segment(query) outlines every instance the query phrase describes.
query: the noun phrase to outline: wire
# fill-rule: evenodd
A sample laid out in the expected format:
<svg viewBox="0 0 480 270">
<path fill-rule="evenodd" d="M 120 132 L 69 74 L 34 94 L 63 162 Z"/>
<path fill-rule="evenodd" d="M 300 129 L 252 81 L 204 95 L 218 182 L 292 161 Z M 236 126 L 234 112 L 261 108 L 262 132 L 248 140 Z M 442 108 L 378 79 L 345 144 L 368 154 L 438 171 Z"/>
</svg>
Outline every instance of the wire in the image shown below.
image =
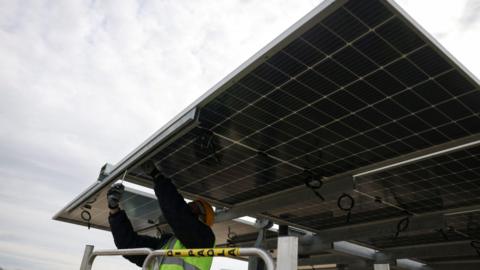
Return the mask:
<svg viewBox="0 0 480 270">
<path fill-rule="evenodd" d="M 84 209 L 81 213 L 81 219 L 88 223 L 87 224 L 88 229 L 90 229 L 91 225 L 90 220 L 91 222 L 91 215 L 89 211 L 85 210 Z"/>
<path fill-rule="evenodd" d="M 476 240 L 472 240 L 470 244 L 472 248 L 474 248 L 477 253 L 478 256 L 480 256 L 480 241 Z"/>
<path fill-rule="evenodd" d="M 396 232 L 394 236 L 394 239 L 398 238 L 399 234 L 407 230 L 410 222 L 410 216 L 408 216 L 400 220 L 397 224 L 396 228 Z"/>
<path fill-rule="evenodd" d="M 97 197 L 94 197 L 89 201 L 84 202 L 87 204 L 87 205 L 95 203 L 97 199 Z"/>
<path fill-rule="evenodd" d="M 479 257 L 480 257 L 480 241 L 476 239 L 470 233 L 466 233 L 458 230 L 456 229 L 452 226 L 448 226 L 449 231 L 450 231 L 470 240 L 471 240 L 470 245 L 475 250 Z"/>
<path fill-rule="evenodd" d="M 444 239 L 444 240 L 449 241 L 449 238 L 447 234 L 444 230 L 445 229 L 438 229 L 437 231 L 441 234 Z"/>
<path fill-rule="evenodd" d="M 347 224 L 350 223 L 351 215 L 351 211 L 354 207 L 355 206 L 355 202 L 354 198 L 351 195 L 344 193 L 338 198 L 337 203 L 338 208 L 342 210 L 343 211 L 347 212 L 346 222 Z M 345 207 L 345 204 L 341 202 L 346 200 L 348 200 L 348 203 Z"/>
<path fill-rule="evenodd" d="M 467 231 L 468 232 L 474 232 L 479 230 L 480 229 L 480 225 L 474 220 L 474 216 L 470 214 L 469 216 L 468 214 Z"/>
<path fill-rule="evenodd" d="M 321 178 L 314 178 L 314 175 L 310 172 L 308 171 L 304 172 L 308 174 L 304 181 L 307 188 L 311 189 L 316 196 L 323 201 L 325 201 L 324 197 L 317 191 L 323 186 L 323 182 Z"/>
<path fill-rule="evenodd" d="M 235 247 L 236 245 L 234 239 L 235 238 L 237 237 L 237 234 L 231 230 L 230 226 L 228 226 L 227 237 L 227 247 Z"/>
<path fill-rule="evenodd" d="M 217 164 L 221 164 L 221 157 L 219 153 L 217 153 L 218 145 L 217 139 L 213 133 L 209 130 L 204 130 L 196 139 L 194 147 L 195 147 L 195 153 L 197 157 L 201 157 L 203 158 L 207 156 L 212 156 L 212 158 Z"/>
<path fill-rule="evenodd" d="M 123 175 L 121 179 L 121 184 L 123 185 L 124 180 L 126 175 L 128 171 L 129 170 L 125 170 Z"/>
</svg>

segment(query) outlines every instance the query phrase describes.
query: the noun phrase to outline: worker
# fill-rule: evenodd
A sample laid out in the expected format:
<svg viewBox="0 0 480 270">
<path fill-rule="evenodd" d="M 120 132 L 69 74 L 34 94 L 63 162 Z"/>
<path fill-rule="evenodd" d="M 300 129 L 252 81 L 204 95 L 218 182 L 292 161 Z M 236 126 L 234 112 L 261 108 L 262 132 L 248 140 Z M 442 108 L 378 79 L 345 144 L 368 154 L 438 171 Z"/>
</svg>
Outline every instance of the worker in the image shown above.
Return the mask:
<svg viewBox="0 0 480 270">
<path fill-rule="evenodd" d="M 110 210 L 109 221 L 115 244 L 118 249 L 135 248 L 166 249 L 174 249 L 213 248 L 215 243 L 215 237 L 210 227 L 213 223 L 214 219 L 214 214 L 213 209 L 209 203 L 201 199 L 193 201 L 187 204 L 170 179 L 166 178 L 155 165 L 152 161 L 147 161 L 142 167 L 145 173 L 153 178 L 154 186 L 154 190 L 164 217 L 174 233 L 172 234 L 162 234 L 160 238 L 137 234 L 133 229 L 132 225 L 125 212 L 119 208 L 119 203 L 125 188 L 120 184 L 116 184 L 111 187 L 107 194 L 108 206 Z M 212 257 L 186 257 L 180 258 L 158 257 L 155 265 L 153 265 L 155 270 L 209 270 L 212 262 Z M 139 266 L 142 267 L 144 261 L 147 256 L 124 256 L 125 258 Z"/>
</svg>

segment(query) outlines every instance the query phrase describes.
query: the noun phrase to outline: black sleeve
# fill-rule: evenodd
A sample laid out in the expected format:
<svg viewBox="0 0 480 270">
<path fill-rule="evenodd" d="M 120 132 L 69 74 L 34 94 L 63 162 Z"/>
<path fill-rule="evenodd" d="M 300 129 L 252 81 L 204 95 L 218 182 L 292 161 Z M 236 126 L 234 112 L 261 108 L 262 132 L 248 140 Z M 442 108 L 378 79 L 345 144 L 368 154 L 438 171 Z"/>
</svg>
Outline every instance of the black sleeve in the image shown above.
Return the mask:
<svg viewBox="0 0 480 270">
<path fill-rule="evenodd" d="M 172 229 L 175 235 L 179 241 L 188 248 L 210 248 L 214 246 L 215 242 L 215 237 L 210 227 L 202 222 L 194 216 L 189 207 L 170 180 L 161 176 L 158 177 L 162 179 L 156 179 L 154 189 L 161 209 L 166 220 Z"/>
<path fill-rule="evenodd" d="M 135 248 L 143 248 L 160 249 L 167 242 L 171 235 L 167 234 L 163 235 L 159 238 L 142 235 L 137 234 L 133 229 L 131 223 L 126 214 L 123 210 L 116 213 L 109 216 L 109 221 L 111 230 L 114 240 L 115 244 L 118 249 Z M 123 256 L 127 259 L 133 263 L 141 267 L 146 257 L 147 256 Z"/>
</svg>

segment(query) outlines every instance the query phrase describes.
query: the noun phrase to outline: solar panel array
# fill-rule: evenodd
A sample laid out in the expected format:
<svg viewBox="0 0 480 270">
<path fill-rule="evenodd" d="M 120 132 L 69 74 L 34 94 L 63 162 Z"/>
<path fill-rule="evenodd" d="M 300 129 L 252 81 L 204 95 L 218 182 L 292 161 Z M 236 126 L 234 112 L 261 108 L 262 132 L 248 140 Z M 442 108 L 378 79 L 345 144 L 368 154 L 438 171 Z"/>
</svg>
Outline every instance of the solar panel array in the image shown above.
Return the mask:
<svg viewBox="0 0 480 270">
<path fill-rule="evenodd" d="M 181 191 L 207 198 L 224 206 L 231 206 L 304 184 L 308 177 L 322 178 L 334 176 L 416 151 L 480 133 L 480 92 L 478 84 L 428 37 L 416 27 L 387 1 L 375 0 L 349 1 L 336 7 L 329 15 L 318 21 L 319 13 L 302 28 L 293 32 L 291 42 L 266 54 L 262 63 L 256 63 L 252 70 L 236 77 L 230 86 L 224 87 L 199 106 L 198 126 L 156 153 L 153 158 Z M 475 205 L 480 204 L 480 147 L 472 147 L 375 173 L 355 177 L 355 190 L 349 194 L 355 202 L 355 207 L 349 212 L 339 209 L 337 200 L 299 200 L 298 204 L 288 205 L 262 214 L 314 231 L 341 226 Z M 426 243 L 480 237 L 479 223 L 477 214 L 463 214 L 449 217 L 448 223 L 458 231 L 441 232 L 428 230 L 391 237 L 383 237 L 360 240 L 381 248 L 412 243 Z M 129 176 L 149 178 L 138 169 L 129 172 Z M 144 213 L 151 213 L 149 206 L 145 205 Z"/>
<path fill-rule="evenodd" d="M 474 83 L 455 66 L 430 42 L 411 27 L 403 18 L 379 1 L 349 1 L 282 49 L 200 109 L 201 127 L 158 154 L 156 158 L 168 174 L 182 190 L 232 205 L 304 183 L 306 171 L 319 177 L 330 176 L 480 132 L 479 117 L 480 92 Z M 371 214 L 371 219 L 400 214 L 397 209 L 369 202 L 361 206 L 364 211 L 352 215 L 352 220 L 364 221 Z M 376 194 L 383 191 L 381 187 L 361 185 L 360 191 Z M 412 201 L 424 205 L 420 200 L 435 198 L 418 193 Z M 335 226 L 337 222 L 321 220 L 317 225 L 322 227 L 328 224 Z M 319 213 L 299 212 L 293 216 Z M 423 211 L 417 206 L 410 210 Z M 332 208 L 325 203 L 324 209 Z M 208 147 L 201 143 L 207 141 Z M 438 206 L 438 202 L 429 207 Z M 422 185 L 421 179 L 416 183 Z"/>
</svg>

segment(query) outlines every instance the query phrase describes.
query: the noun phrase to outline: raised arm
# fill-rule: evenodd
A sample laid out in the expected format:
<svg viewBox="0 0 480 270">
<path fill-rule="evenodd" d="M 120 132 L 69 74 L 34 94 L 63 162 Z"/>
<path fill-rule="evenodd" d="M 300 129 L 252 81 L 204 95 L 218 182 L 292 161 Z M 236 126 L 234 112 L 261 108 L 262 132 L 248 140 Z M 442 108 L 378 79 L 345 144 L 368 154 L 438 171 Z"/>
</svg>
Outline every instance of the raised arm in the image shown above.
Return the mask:
<svg viewBox="0 0 480 270">
<path fill-rule="evenodd" d="M 215 242 L 215 237 L 210 227 L 199 220 L 197 216 L 194 215 L 184 199 L 173 184 L 170 179 L 164 177 L 160 174 L 156 174 L 154 182 L 155 182 L 154 189 L 156 195 L 161 209 L 165 218 L 172 229 L 176 237 L 188 248 L 210 248 L 214 246 Z"/>
<path fill-rule="evenodd" d="M 123 188 L 115 185 L 109 192 L 108 202 L 109 201 L 110 214 L 108 218 L 115 245 L 118 249 L 135 248 L 143 248 L 160 249 L 168 240 L 172 236 L 169 234 L 162 235 L 161 238 L 152 237 L 144 235 L 140 235 L 135 232 L 132 225 L 125 212 L 118 208 L 118 203 L 123 192 Z M 125 258 L 141 267 L 146 257 L 147 256 L 124 256 Z M 112 198 L 112 194 L 115 196 Z M 112 193 L 112 189 L 114 189 Z"/>
</svg>

